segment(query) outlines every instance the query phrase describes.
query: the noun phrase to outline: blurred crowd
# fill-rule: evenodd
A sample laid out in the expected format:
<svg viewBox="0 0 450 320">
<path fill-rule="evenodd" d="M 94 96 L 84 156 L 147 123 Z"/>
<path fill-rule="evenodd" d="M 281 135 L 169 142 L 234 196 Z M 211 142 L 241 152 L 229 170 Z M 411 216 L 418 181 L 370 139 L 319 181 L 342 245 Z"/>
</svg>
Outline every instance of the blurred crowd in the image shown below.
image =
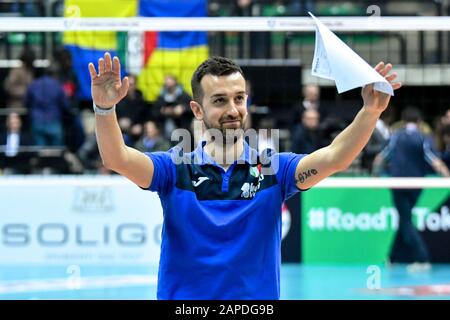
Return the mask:
<svg viewBox="0 0 450 320">
<path fill-rule="evenodd" d="M 53 60 L 48 68 L 38 70 L 34 66 L 36 56 L 29 46 L 25 48 L 20 57 L 21 65 L 10 69 L 5 79 L 0 84 L 8 99 L 0 104 L 0 174 L 28 174 L 33 173 L 68 174 L 112 174 L 102 166 L 96 142 L 93 111 L 77 99 L 78 80 L 74 72 L 70 52 L 62 48 L 55 50 Z M 253 105 L 251 83 L 247 82 L 249 119 L 246 126 L 256 129 L 280 129 L 281 144 L 274 141 L 278 136 L 261 136 L 257 148 L 275 147 L 282 151 L 290 151 L 298 153 L 310 153 L 331 143 L 335 136 L 349 124 L 360 107 L 360 102 L 340 104 L 335 100 L 323 99 L 319 86 L 310 84 L 300 88 L 302 99 L 293 103 L 289 110 L 290 123 L 280 126 L 270 108 L 264 112 L 260 111 L 268 106 Z M 144 152 L 167 150 L 179 141 L 171 141 L 171 136 L 175 129 L 184 128 L 192 132 L 194 118 L 189 106 L 190 96 L 173 75 L 167 73 L 159 97 L 153 102 L 146 101 L 136 85 L 137 78 L 129 73 L 130 87 L 127 95 L 117 106 L 117 118 L 126 144 Z M 208 5 L 208 15 L 216 16 L 301 16 L 310 11 L 333 15 L 364 14 L 369 1 L 358 2 L 295 0 L 274 1 L 258 0 L 209 0 Z M 381 117 L 368 145 L 345 174 L 373 175 L 373 160 L 388 144 L 394 132 L 409 125 L 396 108 L 391 106 Z M 432 150 L 450 167 L 450 108 L 427 124 L 420 114 L 417 126 L 432 142 Z M 63 15 L 64 1 L 50 1 L 53 5 L 50 11 L 45 9 L 46 2 L 24 0 L 0 3 L 0 13 L 23 16 Z M 250 58 L 267 58 L 269 36 L 264 32 L 257 32 L 250 37 Z M 387 2 L 379 2 L 384 14 L 388 11 Z M 424 110 L 424 104 L 404 108 Z M 428 14 L 440 14 L 431 9 Z"/>
<path fill-rule="evenodd" d="M 53 64 L 38 75 L 33 65 L 34 56 L 31 50 L 24 51 L 21 57 L 21 66 L 11 69 L 2 85 L 8 97 L 3 109 L 4 114 L 0 128 L 0 166 L 4 174 L 51 173 L 107 173 L 101 163 L 96 143 L 93 111 L 89 109 L 81 109 L 76 94 L 78 82 L 72 70 L 72 58 L 69 51 L 62 49 L 56 52 Z M 170 134 L 177 128 L 190 128 L 192 117 L 189 105 L 190 97 L 174 76 L 168 74 L 164 80 L 164 84 L 158 99 L 153 103 L 146 103 L 141 92 L 136 89 L 136 76 L 128 74 L 130 86 L 127 96 L 117 105 L 117 115 L 124 139 L 127 145 L 145 152 L 166 150 L 171 147 Z"/>
<path fill-rule="evenodd" d="M 72 58 L 67 50 L 61 49 L 55 53 L 55 59 L 49 68 L 38 75 L 33 66 L 34 55 L 29 49 L 21 55 L 22 66 L 11 69 L 2 85 L 8 97 L 0 131 L 0 167 L 3 174 L 51 173 L 63 174 L 111 174 L 102 165 L 96 142 L 93 111 L 87 108 L 81 109 L 76 97 L 78 82 L 72 70 Z M 173 75 L 167 74 L 159 96 L 153 103 L 145 101 L 141 92 L 136 88 L 136 77 L 130 74 L 130 87 L 127 95 L 117 106 L 117 117 L 126 144 L 144 152 L 164 151 L 179 142 L 170 140 L 175 129 L 184 128 L 192 132 L 193 124 L 193 116 L 189 106 L 190 96 Z M 288 134 L 283 136 L 287 143 L 276 143 L 270 140 L 278 137 L 268 135 L 258 141 L 258 148 L 271 147 L 279 148 L 279 151 L 290 151 L 298 153 L 310 153 L 329 144 L 351 121 L 360 105 L 356 105 L 352 108 L 336 105 L 336 101 L 327 101 L 321 98 L 320 86 L 309 84 L 302 87 L 302 99 L 290 107 L 292 123 L 284 128 L 278 128 L 273 116 L 269 112 L 262 116 L 254 112 L 259 108 L 252 104 L 251 84 L 248 82 L 249 103 L 248 108 L 250 116 L 247 126 L 256 129 L 279 129 Z M 369 175 L 373 173 L 373 160 L 388 144 L 393 132 L 408 126 L 410 121 L 396 115 L 395 107 L 391 107 L 383 113 L 368 144 L 362 153 L 348 170 L 346 174 Z M 450 108 L 431 123 L 426 123 L 420 113 L 418 106 L 409 106 L 405 109 L 415 109 L 418 115 L 417 125 L 421 132 L 432 140 L 432 150 L 443 160 L 446 165 L 450 167 Z"/>
<path fill-rule="evenodd" d="M 393 135 L 401 130 L 413 131 L 417 129 L 424 141 L 420 144 L 443 161 L 447 168 L 450 168 L 450 107 L 444 114 L 440 115 L 430 124 L 425 121 L 420 106 L 406 106 L 401 110 L 396 110 L 392 104 L 381 116 L 369 141 L 363 151 L 353 163 L 346 173 L 353 173 L 357 175 L 373 175 L 388 174 L 387 172 L 373 167 L 375 157 L 385 151 L 392 140 Z M 323 104 L 320 98 L 320 88 L 316 85 L 306 85 L 303 89 L 303 100 L 296 108 L 298 121 L 293 128 L 291 150 L 297 153 L 308 153 L 330 144 L 333 139 L 352 121 L 345 114 L 345 107 L 334 106 L 329 103 Z M 436 170 L 430 167 L 426 169 L 429 174 L 433 174 Z"/>
</svg>

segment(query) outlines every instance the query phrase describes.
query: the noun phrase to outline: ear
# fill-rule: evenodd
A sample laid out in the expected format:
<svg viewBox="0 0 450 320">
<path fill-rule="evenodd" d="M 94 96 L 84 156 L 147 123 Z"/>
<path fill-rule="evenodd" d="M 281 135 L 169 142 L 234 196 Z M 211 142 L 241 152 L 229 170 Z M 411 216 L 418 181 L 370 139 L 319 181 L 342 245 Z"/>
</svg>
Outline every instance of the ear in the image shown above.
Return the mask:
<svg viewBox="0 0 450 320">
<path fill-rule="evenodd" d="M 199 104 L 195 101 L 191 100 L 193 101 L 190 101 L 190 106 L 192 111 L 194 115 L 197 120 L 203 120 L 203 110 L 200 104 Z"/>
</svg>

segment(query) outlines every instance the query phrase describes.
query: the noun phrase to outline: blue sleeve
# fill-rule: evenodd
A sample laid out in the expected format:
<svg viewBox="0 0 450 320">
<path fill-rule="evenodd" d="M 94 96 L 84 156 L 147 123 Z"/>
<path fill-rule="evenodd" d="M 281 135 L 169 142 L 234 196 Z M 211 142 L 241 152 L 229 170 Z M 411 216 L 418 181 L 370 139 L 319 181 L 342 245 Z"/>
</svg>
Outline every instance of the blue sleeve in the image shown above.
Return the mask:
<svg viewBox="0 0 450 320">
<path fill-rule="evenodd" d="M 423 145 L 424 155 L 426 161 L 430 166 L 434 160 L 438 157 L 436 149 L 435 149 L 432 137 L 428 136 L 427 135 L 424 139 Z"/>
<path fill-rule="evenodd" d="M 273 168 L 276 174 L 277 180 L 280 185 L 282 193 L 282 197 L 284 201 L 288 199 L 301 190 L 296 186 L 295 179 L 295 173 L 297 166 L 299 162 L 306 154 L 298 154 L 290 152 L 285 152 L 281 153 L 275 154 L 272 160 Z"/>
<path fill-rule="evenodd" d="M 154 171 L 152 181 L 150 185 L 146 190 L 158 192 L 158 194 L 163 195 L 168 194 L 172 189 L 175 185 L 176 181 L 176 170 L 175 163 L 172 158 L 172 154 L 170 150 L 167 152 L 146 152 L 145 154 L 152 160 L 154 167 Z"/>
<path fill-rule="evenodd" d="M 381 151 L 382 155 L 383 158 L 388 161 L 391 159 L 392 154 L 393 150 L 395 150 L 398 140 L 399 135 L 396 133 L 394 133 L 391 137 L 386 147 Z"/>
</svg>

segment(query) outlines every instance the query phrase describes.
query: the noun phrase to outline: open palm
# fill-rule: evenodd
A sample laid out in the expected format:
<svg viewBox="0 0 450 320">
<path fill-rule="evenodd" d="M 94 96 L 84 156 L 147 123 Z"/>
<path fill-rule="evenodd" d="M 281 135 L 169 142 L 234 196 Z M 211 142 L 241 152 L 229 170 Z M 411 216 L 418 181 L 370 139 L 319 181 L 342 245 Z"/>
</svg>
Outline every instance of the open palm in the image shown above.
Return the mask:
<svg viewBox="0 0 450 320">
<path fill-rule="evenodd" d="M 374 90 L 373 84 L 365 86 L 362 90 L 362 95 L 366 109 L 369 110 L 380 113 L 384 111 L 387 107 L 389 103 L 391 96 L 388 94 Z M 397 73 L 388 74 L 392 70 L 392 66 L 390 63 L 386 64 L 380 61 L 374 69 L 389 82 L 392 86 L 395 91 L 401 87 L 401 82 L 392 82 L 397 78 Z"/>
<path fill-rule="evenodd" d="M 89 70 L 91 78 L 91 92 L 94 103 L 101 108 L 109 108 L 113 106 L 126 96 L 129 86 L 129 81 L 127 76 L 121 82 L 120 73 L 120 62 L 117 56 L 111 59 L 111 55 L 106 51 L 103 58 L 98 59 L 98 75 L 93 63 L 89 63 Z"/>
</svg>

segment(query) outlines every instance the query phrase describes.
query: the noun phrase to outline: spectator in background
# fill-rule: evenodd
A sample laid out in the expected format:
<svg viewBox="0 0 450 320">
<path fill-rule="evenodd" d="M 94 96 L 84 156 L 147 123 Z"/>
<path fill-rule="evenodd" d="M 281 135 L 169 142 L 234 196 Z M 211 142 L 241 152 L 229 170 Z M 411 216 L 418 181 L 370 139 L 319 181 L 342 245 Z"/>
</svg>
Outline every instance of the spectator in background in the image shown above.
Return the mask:
<svg viewBox="0 0 450 320">
<path fill-rule="evenodd" d="M 68 111 L 69 107 L 67 98 L 63 88 L 57 78 L 58 70 L 53 66 L 46 70 L 43 76 L 33 81 L 28 89 L 26 96 L 26 105 L 29 111 L 33 136 L 35 140 L 36 145 L 41 146 L 64 146 L 64 135 L 62 119 L 63 113 Z"/>
<path fill-rule="evenodd" d="M 338 97 L 335 99 L 324 99 L 321 95 L 320 87 L 316 84 L 308 84 L 303 86 L 302 91 L 303 100 L 295 105 L 295 121 L 300 118 L 304 110 L 314 109 L 319 112 L 321 123 L 321 127 L 330 127 L 329 131 L 336 126 L 344 128 L 350 123 L 357 114 L 359 102 L 357 100 L 352 101 Z M 327 145 L 330 141 L 323 144 Z"/>
<path fill-rule="evenodd" d="M 450 168 L 450 123 L 444 125 L 441 132 L 443 145 L 442 146 L 441 153 L 441 157 L 445 164 L 446 164 L 447 168 Z"/>
<path fill-rule="evenodd" d="M 438 149 L 441 154 L 441 158 L 449 169 L 450 167 L 450 109 L 448 109 L 438 120 L 435 126 L 436 130 L 436 140 Z"/>
<path fill-rule="evenodd" d="M 260 1 L 250 0 L 236 0 L 235 5 L 235 13 L 240 16 L 251 16 L 252 14 L 252 6 L 255 2 L 257 3 Z"/>
<path fill-rule="evenodd" d="M 77 77 L 73 70 L 73 64 L 72 57 L 70 51 L 65 48 L 60 48 L 56 50 L 54 55 L 58 73 L 57 74 L 57 79 L 60 81 L 64 91 L 71 105 L 78 106 L 78 100 L 76 94 L 79 84 Z"/>
<path fill-rule="evenodd" d="M 429 136 L 431 135 L 433 131 L 429 124 L 427 123 L 421 118 L 420 111 L 419 112 L 420 118 L 417 124 L 418 128 L 423 135 Z M 394 122 L 391 126 L 392 133 L 400 129 L 404 129 L 407 124 L 403 117 L 399 120 L 400 121 Z M 416 107 L 412 106 L 408 106 L 404 109 L 417 109 Z"/>
<path fill-rule="evenodd" d="M 116 107 L 117 118 L 129 118 L 131 122 L 131 130 L 139 137 L 142 133 L 142 124 L 146 121 L 152 118 L 151 109 L 144 100 L 143 96 L 140 90 L 137 89 L 136 84 L 136 76 L 132 74 L 128 75 L 129 79 L 129 89 L 125 98 L 118 103 Z"/>
<path fill-rule="evenodd" d="M 293 122 L 291 127 L 293 131 L 296 125 L 297 126 L 299 120 L 302 116 L 305 110 L 312 109 L 319 111 L 320 97 L 320 87 L 314 84 L 309 84 L 302 87 L 302 100 L 297 102 L 293 105 L 294 111 Z"/>
<path fill-rule="evenodd" d="M 303 95 L 303 100 L 298 111 L 301 115 L 302 114 L 304 110 L 308 110 L 312 109 L 318 111 L 319 113 L 320 101 L 320 87 L 317 85 L 313 84 L 309 84 L 304 86 L 302 91 Z"/>
<path fill-rule="evenodd" d="M 164 80 L 164 84 L 161 93 L 155 103 L 155 109 L 160 111 L 160 116 L 164 123 L 164 134 L 167 139 L 170 139 L 172 132 L 177 128 L 184 128 L 189 129 L 192 117 L 189 105 L 191 98 L 188 93 L 184 91 L 183 87 L 178 83 L 176 78 L 171 75 L 167 75 Z"/>
<path fill-rule="evenodd" d="M 450 126 L 450 109 L 448 109 L 444 114 L 437 119 L 434 126 L 435 130 L 436 145 L 438 150 L 442 153 L 446 148 L 446 146 L 444 140 L 444 133 L 445 127 Z"/>
<path fill-rule="evenodd" d="M 308 12 L 310 12 L 314 13 L 315 11 L 315 1 L 311 0 L 291 0 L 289 4 L 287 6 L 287 11 L 288 15 L 304 16 L 308 16 Z"/>
<path fill-rule="evenodd" d="M 124 99 L 117 104 L 116 108 L 116 112 L 120 127 L 122 131 L 125 141 L 128 146 L 133 146 L 135 143 L 143 133 L 142 123 L 151 118 L 150 109 L 144 100 L 141 92 L 136 87 L 136 77 L 133 75 L 129 75 L 129 89 L 130 89 Z"/>
<path fill-rule="evenodd" d="M 160 129 L 155 121 L 150 120 L 144 123 L 144 135 L 139 139 L 135 145 L 135 148 L 143 152 L 166 151 L 171 147 L 170 142 L 163 137 L 160 132 Z"/>
<path fill-rule="evenodd" d="M 77 152 L 77 155 L 82 164 L 85 173 L 94 174 L 111 174 L 111 171 L 105 168 L 103 165 L 98 148 L 97 141 L 95 133 L 95 115 L 89 110 L 83 110 L 81 116 L 85 130 L 86 138 L 83 144 Z"/>
<path fill-rule="evenodd" d="M 19 114 L 15 112 L 8 113 L 6 120 L 6 132 L 0 135 L 0 144 L 3 148 L 0 159 L 0 164 L 3 169 L 5 174 L 24 174 L 29 172 L 28 158 L 20 152 L 20 147 L 34 145 L 31 136 L 22 130 L 22 121 Z"/>
<path fill-rule="evenodd" d="M 135 143 L 135 136 L 132 132 L 132 124 L 131 119 L 126 117 L 121 117 L 123 118 L 118 118 L 118 121 L 119 127 L 121 131 L 123 139 L 126 145 L 132 147 Z"/>
<path fill-rule="evenodd" d="M 305 109 L 301 117 L 301 121 L 295 126 L 292 138 L 292 152 L 300 154 L 308 154 L 313 152 L 321 147 L 320 143 L 321 137 L 320 139 L 319 125 L 320 117 L 319 112 L 315 109 Z"/>
<path fill-rule="evenodd" d="M 412 107 L 408 107 L 402 111 L 402 120 L 405 125 L 394 133 L 391 138 L 387 147 L 376 158 L 374 162 L 374 173 L 378 175 L 381 171 L 381 166 L 386 160 L 388 163 L 388 174 L 393 177 L 424 177 L 427 172 L 427 163 L 431 165 L 435 171 L 446 177 L 450 177 L 450 172 L 443 162 L 439 159 L 432 149 L 432 141 L 431 137 L 424 134 L 418 126 L 422 123 L 420 111 L 416 108 Z M 412 211 L 421 193 L 421 189 L 392 189 L 393 201 L 398 212 L 399 218 L 399 226 L 390 252 L 389 259 L 390 262 L 410 263 L 409 268 L 410 271 L 424 271 L 430 268 L 430 257 L 426 245 L 412 222 Z"/>
<path fill-rule="evenodd" d="M 442 118 L 442 120 L 441 120 L 444 125 L 450 125 L 450 109 L 448 109 Z"/>
<path fill-rule="evenodd" d="M 63 123 L 65 130 L 65 135 L 64 139 L 66 145 L 70 151 L 75 152 L 79 149 L 84 142 L 85 138 L 85 134 L 80 114 L 78 97 L 76 95 L 79 85 L 77 77 L 73 70 L 72 57 L 70 51 L 62 47 L 55 52 L 55 58 L 57 73 L 56 77 L 62 86 L 68 102 L 68 107 L 62 118 Z"/>
<path fill-rule="evenodd" d="M 270 58 L 270 32 L 249 32 L 250 50 L 250 58 L 257 59 L 265 59 Z M 262 6 L 261 1 L 257 0 L 236 0 L 234 5 L 233 12 L 233 16 L 249 17 L 262 15 Z M 239 39 L 240 54 L 242 58 L 243 52 L 243 33 L 238 33 Z"/>
<path fill-rule="evenodd" d="M 375 158 L 377 154 L 378 154 L 385 148 L 389 141 L 391 135 L 390 130 L 388 123 L 391 121 L 387 120 L 392 116 L 392 112 L 387 112 L 385 111 L 377 121 L 376 126 L 372 135 L 368 143 L 363 151 L 361 160 L 363 169 L 367 171 L 367 173 L 372 173 L 372 165 Z M 394 109 L 388 109 L 389 111 Z"/>
<path fill-rule="evenodd" d="M 330 144 L 339 133 L 345 129 L 345 123 L 342 119 L 332 116 L 334 117 L 328 117 L 325 121 L 321 121 L 320 128 L 321 136 L 320 134 L 321 138 L 320 144 L 321 146 Z"/>
<path fill-rule="evenodd" d="M 319 112 L 320 120 L 326 123 L 330 121 L 332 123 L 342 121 L 342 119 L 336 117 L 336 118 L 329 119 L 329 114 L 328 110 L 331 108 L 334 110 L 338 109 L 335 102 L 325 102 L 321 101 L 321 91 L 319 86 L 315 84 L 308 84 L 303 86 L 302 91 L 303 100 L 293 106 L 295 107 L 294 115 L 294 121 L 293 126 L 297 126 L 297 121 L 301 118 L 305 110 L 315 110 Z M 342 129 L 345 127 L 343 123 Z"/>
<path fill-rule="evenodd" d="M 21 1 L 13 1 L 11 4 L 10 8 L 11 12 L 19 13 L 20 14 L 24 17 L 34 17 L 43 16 L 43 4 L 41 1 L 29 0 L 23 0 Z"/>
<path fill-rule="evenodd" d="M 8 74 L 4 82 L 4 89 L 8 97 L 8 100 L 6 104 L 6 107 L 20 110 L 25 108 L 25 97 L 27 90 L 29 86 L 32 82 L 34 78 L 35 74 L 35 70 L 33 66 L 33 62 L 35 58 L 35 56 L 32 50 L 27 47 L 22 53 L 20 57 L 21 63 L 19 67 L 11 69 Z"/>
</svg>

